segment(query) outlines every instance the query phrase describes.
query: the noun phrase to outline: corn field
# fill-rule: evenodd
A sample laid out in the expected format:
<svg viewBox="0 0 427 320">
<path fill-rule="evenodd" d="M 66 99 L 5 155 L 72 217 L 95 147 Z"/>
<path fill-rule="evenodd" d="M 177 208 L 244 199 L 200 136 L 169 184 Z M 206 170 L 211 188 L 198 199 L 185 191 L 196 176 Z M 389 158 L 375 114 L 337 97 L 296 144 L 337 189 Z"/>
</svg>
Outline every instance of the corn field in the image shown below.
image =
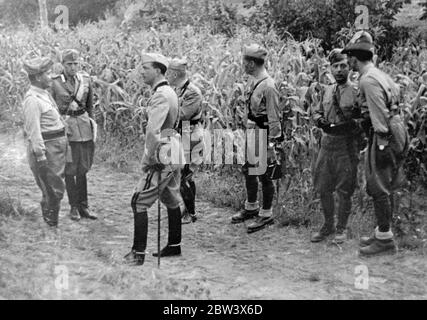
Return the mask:
<svg viewBox="0 0 427 320">
<path fill-rule="evenodd" d="M 124 150 L 134 150 L 140 155 L 143 146 L 146 104 L 151 90 L 144 85 L 140 75 L 140 54 L 144 51 L 158 51 L 169 57 L 186 57 L 189 62 L 191 78 L 202 90 L 204 95 L 205 129 L 221 128 L 234 129 L 242 128 L 246 115 L 244 94 L 247 80 L 241 68 L 241 52 L 243 45 L 256 42 L 268 47 L 269 53 L 267 68 L 280 87 L 282 110 L 290 116 L 285 119 L 286 133 L 285 149 L 286 161 L 286 176 L 284 180 L 283 202 L 296 202 L 302 212 L 308 212 L 319 206 L 311 187 L 311 169 L 318 153 L 320 132 L 310 121 L 310 106 L 305 97 L 315 92 L 309 87 L 313 69 L 317 81 L 325 83 L 333 81 L 328 71 L 326 60 L 320 51 L 308 60 L 303 53 L 309 49 L 319 47 L 319 40 L 311 39 L 301 42 L 294 41 L 290 35 L 286 42 L 273 32 L 266 34 L 255 34 L 246 29 L 240 29 L 232 39 L 220 34 L 213 35 L 208 29 L 195 29 L 190 26 L 172 30 L 157 30 L 133 31 L 128 28 L 121 28 L 112 18 L 96 23 L 81 25 L 73 30 L 60 32 L 21 29 L 12 33 L 0 34 L 0 125 L 6 128 L 21 126 L 21 102 L 29 84 L 22 70 L 22 57 L 26 54 L 50 55 L 55 60 L 54 72 L 60 72 L 60 51 L 66 48 L 77 48 L 82 54 L 82 68 L 92 76 L 95 92 L 95 115 L 100 128 L 103 142 L 107 145 L 114 145 L 121 150 L 122 157 L 126 157 Z M 425 120 L 426 104 L 414 110 L 411 104 L 417 93 L 417 80 L 414 75 L 405 73 L 405 65 L 402 61 L 382 62 L 381 67 L 391 74 L 401 84 L 403 101 L 401 107 L 412 136 L 410 170 L 426 181 L 427 173 L 425 164 L 426 154 Z M 357 203 L 366 210 L 366 196 L 360 193 Z M 233 172 L 237 167 L 215 168 L 221 174 Z M 126 158 L 119 158 L 118 162 L 127 162 Z M 362 171 L 359 179 L 363 185 Z M 399 60 L 399 49 L 395 57 Z"/>
</svg>

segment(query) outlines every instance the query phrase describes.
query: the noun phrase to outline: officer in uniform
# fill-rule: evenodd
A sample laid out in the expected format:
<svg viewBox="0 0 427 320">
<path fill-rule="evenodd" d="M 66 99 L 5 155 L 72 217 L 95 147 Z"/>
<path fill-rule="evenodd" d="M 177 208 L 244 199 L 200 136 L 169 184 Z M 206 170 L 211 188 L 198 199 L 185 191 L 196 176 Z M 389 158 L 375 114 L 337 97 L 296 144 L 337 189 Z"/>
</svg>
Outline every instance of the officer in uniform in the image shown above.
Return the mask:
<svg viewBox="0 0 427 320">
<path fill-rule="evenodd" d="M 185 207 L 185 211 L 183 214 L 182 224 L 188 224 L 197 220 L 195 206 L 196 186 L 193 177 L 195 171 L 200 163 L 201 158 L 195 158 L 191 156 L 193 148 L 201 143 L 203 135 L 202 129 L 202 105 L 203 97 L 200 89 L 193 83 L 189 79 L 187 75 L 187 61 L 184 59 L 173 59 L 170 63 L 167 77 L 170 84 L 174 87 L 179 99 L 179 123 L 178 128 L 183 140 L 184 145 L 186 146 L 185 150 L 186 164 L 181 174 L 181 195 L 184 201 Z"/>
<path fill-rule="evenodd" d="M 185 160 L 183 156 L 180 160 L 167 163 L 162 155 L 162 145 L 173 139 L 180 141 L 179 135 L 175 131 L 178 120 L 178 98 L 176 93 L 169 85 L 165 77 L 166 72 L 169 64 L 167 59 L 159 54 L 151 53 L 142 55 L 142 74 L 144 82 L 152 87 L 153 93 L 148 102 L 147 111 L 148 120 L 146 130 L 144 153 L 142 163 L 144 174 L 137 186 L 131 201 L 134 217 L 134 240 L 131 252 L 125 256 L 125 262 L 132 265 L 140 265 L 144 263 L 148 229 L 148 219 L 147 210 L 153 205 L 160 194 L 160 200 L 167 208 L 169 229 L 167 246 L 161 250 L 160 257 L 181 255 L 181 215 L 180 204 L 181 200 L 180 191 L 181 168 Z M 164 134 L 173 132 L 167 138 Z M 182 147 L 178 153 L 183 153 Z M 172 149 L 172 153 L 176 154 L 177 152 Z M 159 256 L 156 252 L 153 256 Z"/>
<path fill-rule="evenodd" d="M 57 103 L 61 114 L 66 118 L 68 139 L 71 150 L 71 161 L 67 161 L 65 171 L 65 181 L 70 207 L 70 218 L 76 222 L 82 218 L 96 220 L 97 216 L 89 211 L 88 206 L 87 183 L 87 173 L 91 168 L 93 161 L 95 145 L 93 128 L 95 125 L 92 119 L 93 99 L 93 94 L 91 80 L 89 75 L 83 72 L 78 72 L 79 64 L 79 55 L 78 51 L 71 49 L 63 50 L 62 57 L 63 73 L 53 78 L 52 95 Z"/>
<path fill-rule="evenodd" d="M 52 60 L 48 58 L 36 58 L 24 61 L 24 68 L 28 75 L 31 85 L 30 89 L 26 94 L 23 101 L 24 133 L 28 143 L 27 154 L 30 166 L 37 184 L 42 191 L 42 198 L 41 205 L 43 217 L 48 226 L 57 227 L 60 205 L 65 189 L 63 178 L 66 159 L 67 141 L 65 133 L 65 125 L 62 120 L 55 102 L 47 90 L 51 86 L 52 81 L 48 74 L 53 64 Z"/>
<path fill-rule="evenodd" d="M 314 234 L 311 239 L 312 242 L 320 242 L 336 232 L 334 242 L 341 243 L 346 240 L 346 231 L 348 219 L 351 212 L 351 198 L 354 192 L 357 181 L 358 151 L 358 143 L 361 133 L 354 119 L 359 117 L 360 109 L 357 104 L 357 86 L 349 81 L 348 77 L 350 71 L 346 55 L 342 54 L 340 49 L 334 49 L 329 56 L 332 74 L 336 80 L 336 84 L 323 87 L 323 91 L 318 104 L 314 106 L 313 119 L 316 124 L 323 132 L 320 152 L 318 156 L 314 173 L 314 185 L 321 198 L 321 204 L 324 216 L 324 224 L 320 231 Z M 338 197 L 338 207 L 335 211 L 334 191 Z M 337 210 L 338 222 L 335 228 L 334 216 Z"/>
<path fill-rule="evenodd" d="M 272 208 L 275 191 L 273 182 L 271 177 L 267 171 L 255 175 L 250 172 L 255 165 L 250 158 L 258 148 L 261 153 L 267 151 L 267 160 L 269 164 L 275 161 L 275 155 L 273 147 L 282 136 L 279 108 L 279 93 L 276 87 L 275 82 L 267 72 L 264 65 L 267 57 L 267 50 L 257 44 L 253 44 L 244 48 L 243 55 L 243 65 L 245 73 L 250 75 L 254 78 L 250 84 L 251 89 L 247 94 L 248 118 L 247 129 L 253 129 L 256 131 L 255 135 L 262 135 L 262 131 L 267 132 L 267 146 L 258 145 L 248 137 L 247 142 L 247 162 L 243 167 L 246 183 L 247 198 L 244 209 L 239 213 L 231 218 L 233 224 L 241 223 L 247 220 L 255 217 L 256 221 L 249 225 L 247 231 L 251 233 L 262 229 L 266 226 L 274 223 L 273 212 Z M 262 210 L 260 210 L 258 199 L 258 178 L 262 184 L 263 204 Z"/>
<path fill-rule="evenodd" d="M 365 161 L 365 168 L 368 194 L 373 197 L 375 214 L 378 226 L 373 236 L 369 238 L 362 238 L 360 242 L 360 254 L 365 256 L 397 251 L 391 227 L 392 221 L 392 199 L 394 191 L 400 186 L 403 181 L 402 167 L 404 158 L 408 147 L 408 134 L 399 115 L 393 115 L 399 96 L 399 87 L 388 75 L 376 68 L 373 62 L 374 46 L 372 39 L 369 33 L 362 31 L 357 33 L 350 43 L 343 52 L 349 56 L 350 68 L 360 73 L 359 86 L 359 100 L 362 110 L 363 119 L 361 123 L 369 135 L 369 143 Z"/>
</svg>

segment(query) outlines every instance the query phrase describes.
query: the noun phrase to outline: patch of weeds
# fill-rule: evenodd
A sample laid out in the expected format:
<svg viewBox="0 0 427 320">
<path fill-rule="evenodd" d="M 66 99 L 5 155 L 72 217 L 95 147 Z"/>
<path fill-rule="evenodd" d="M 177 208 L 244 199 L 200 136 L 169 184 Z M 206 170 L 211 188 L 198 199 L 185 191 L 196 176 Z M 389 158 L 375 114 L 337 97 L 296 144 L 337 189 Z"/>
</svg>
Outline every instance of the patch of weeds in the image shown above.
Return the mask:
<svg viewBox="0 0 427 320">
<path fill-rule="evenodd" d="M 11 198 L 10 194 L 6 191 L 2 190 L 4 191 L 0 191 L 0 217 L 21 217 L 27 214 L 28 213 L 22 206 L 20 202 L 15 200 Z"/>
</svg>

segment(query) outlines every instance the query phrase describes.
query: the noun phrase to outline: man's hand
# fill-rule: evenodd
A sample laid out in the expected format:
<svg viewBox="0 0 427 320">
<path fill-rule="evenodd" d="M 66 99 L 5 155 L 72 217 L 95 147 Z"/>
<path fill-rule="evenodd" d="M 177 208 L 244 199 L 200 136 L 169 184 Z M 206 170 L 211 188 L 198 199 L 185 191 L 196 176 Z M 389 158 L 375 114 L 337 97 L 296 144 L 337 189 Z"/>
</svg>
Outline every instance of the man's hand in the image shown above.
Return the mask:
<svg viewBox="0 0 427 320">
<path fill-rule="evenodd" d="M 331 131 L 331 123 L 324 118 L 323 117 L 317 120 L 317 126 L 321 129 L 326 133 L 330 133 Z"/>
<path fill-rule="evenodd" d="M 389 166 L 394 166 L 395 164 L 395 158 L 390 146 L 385 146 L 381 145 L 377 147 L 376 154 L 376 163 L 378 167 L 378 168 L 383 169 Z"/>
</svg>

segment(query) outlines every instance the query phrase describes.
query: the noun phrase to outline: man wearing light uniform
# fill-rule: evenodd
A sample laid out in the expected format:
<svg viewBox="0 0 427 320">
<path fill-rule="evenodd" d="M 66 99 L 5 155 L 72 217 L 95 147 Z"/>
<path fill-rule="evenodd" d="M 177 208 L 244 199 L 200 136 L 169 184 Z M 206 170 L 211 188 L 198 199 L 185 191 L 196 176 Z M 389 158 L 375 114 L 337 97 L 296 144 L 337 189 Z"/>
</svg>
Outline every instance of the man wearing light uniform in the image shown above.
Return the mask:
<svg viewBox="0 0 427 320">
<path fill-rule="evenodd" d="M 273 181 L 267 172 L 261 172 L 255 175 L 251 174 L 251 170 L 256 164 L 251 162 L 251 155 L 255 154 L 255 148 L 260 147 L 259 152 L 264 153 L 267 151 L 266 157 L 269 164 L 275 161 L 275 155 L 273 147 L 282 134 L 279 109 L 279 93 L 276 87 L 274 80 L 270 77 L 265 68 L 265 64 L 267 56 L 267 50 L 256 44 L 244 47 L 243 58 L 243 67 L 245 72 L 254 78 L 249 85 L 251 89 L 247 94 L 248 119 L 247 130 L 253 130 L 258 134 L 267 133 L 268 147 L 263 142 L 258 146 L 254 139 L 248 138 L 247 145 L 247 152 L 248 160 L 243 168 L 246 182 L 247 198 L 244 209 L 238 214 L 232 217 L 232 224 L 241 223 L 252 218 L 257 218 L 254 222 L 249 225 L 247 231 L 250 233 L 260 230 L 274 222 L 272 206 L 275 192 Z M 258 200 L 258 178 L 262 184 L 263 204 L 261 211 Z"/>
<path fill-rule="evenodd" d="M 373 197 L 374 209 L 377 222 L 377 227 L 373 236 L 369 238 L 362 238 L 360 242 L 360 254 L 367 256 L 396 251 L 396 247 L 392 230 L 393 195 L 397 188 L 401 186 L 403 176 L 402 167 L 405 155 L 409 145 L 408 137 L 406 129 L 398 114 L 394 115 L 397 110 L 397 106 L 399 102 L 399 87 L 388 75 L 376 68 L 373 62 L 374 46 L 371 35 L 364 31 L 357 33 L 348 46 L 342 52 L 348 55 L 350 67 L 360 73 L 359 86 L 359 100 L 364 118 L 362 123 L 369 136 L 369 142 L 365 160 L 365 169 L 368 194 Z"/>
<path fill-rule="evenodd" d="M 24 98 L 23 104 L 24 130 L 25 136 L 28 140 L 28 145 L 27 154 L 30 166 L 36 181 L 41 190 L 43 195 L 41 203 L 43 218 L 48 225 L 57 228 L 60 205 L 65 189 L 63 178 L 66 160 L 67 140 L 65 134 L 65 125 L 62 120 L 57 106 L 53 98 L 47 90 L 51 86 L 52 82 L 48 74 L 53 62 L 48 58 L 36 58 L 24 61 L 24 68 L 28 75 L 31 83 L 31 86 Z"/>
<path fill-rule="evenodd" d="M 134 218 L 134 240 L 131 252 L 125 256 L 125 262 L 134 265 L 142 265 L 145 259 L 148 229 L 148 216 L 147 211 L 156 201 L 160 192 L 160 201 L 167 207 L 169 232 L 167 246 L 153 256 L 161 255 L 161 257 L 181 255 L 181 215 L 180 204 L 181 200 L 180 191 L 181 168 L 184 163 L 184 159 L 173 160 L 169 164 L 165 162 L 162 150 L 162 143 L 166 140 L 165 134 L 170 132 L 173 141 L 178 141 L 175 130 L 178 119 L 178 97 L 166 80 L 165 76 L 169 63 L 163 55 L 152 53 L 142 55 L 142 74 L 144 82 L 152 88 L 153 93 L 148 102 L 147 113 L 148 120 L 146 130 L 144 153 L 142 163 L 143 176 L 136 188 L 131 202 Z M 172 149 L 172 157 L 182 153 L 182 150 Z"/>
</svg>

